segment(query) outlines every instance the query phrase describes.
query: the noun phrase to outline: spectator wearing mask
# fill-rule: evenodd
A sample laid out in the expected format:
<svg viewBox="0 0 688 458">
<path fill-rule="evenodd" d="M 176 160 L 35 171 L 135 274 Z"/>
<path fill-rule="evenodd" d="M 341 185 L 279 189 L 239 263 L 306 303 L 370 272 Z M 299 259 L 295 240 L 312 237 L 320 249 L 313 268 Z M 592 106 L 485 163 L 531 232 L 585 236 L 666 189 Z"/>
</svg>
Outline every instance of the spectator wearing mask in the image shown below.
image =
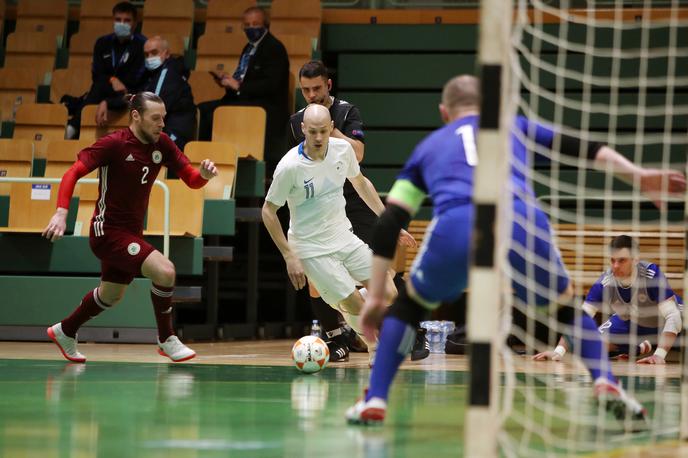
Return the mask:
<svg viewBox="0 0 688 458">
<path fill-rule="evenodd" d="M 113 32 L 98 38 L 94 46 L 92 68 L 92 84 L 87 94 L 82 98 L 67 100 L 67 105 L 70 112 L 71 118 L 68 124 L 68 138 L 74 138 L 78 136 L 82 109 L 84 105 L 97 104 L 96 123 L 101 126 L 107 124 L 108 99 L 121 98 L 124 94 L 138 92 L 144 83 L 144 57 L 143 48 L 146 38 L 142 35 L 134 32 L 137 26 L 137 10 L 133 4 L 125 1 L 116 4 L 113 8 Z"/>
<path fill-rule="evenodd" d="M 143 90 L 153 93 L 162 99 L 166 108 L 163 131 L 173 140 L 181 151 L 186 143 L 194 138 L 196 126 L 196 108 L 188 81 L 189 72 L 186 68 L 182 58 L 170 54 L 168 42 L 160 36 L 154 36 L 146 41 L 144 45 L 145 68 Z M 125 97 L 120 96 L 106 100 L 108 110 L 122 110 L 126 108 L 127 104 Z"/>
<path fill-rule="evenodd" d="M 267 119 L 265 145 L 265 158 L 267 162 L 275 164 L 280 159 L 284 149 L 285 129 L 289 115 L 288 101 L 289 83 L 289 62 L 286 50 L 283 44 L 269 32 L 269 20 L 265 11 L 258 7 L 250 7 L 243 12 L 243 29 L 248 41 L 242 52 L 238 66 L 233 73 L 214 73 L 217 83 L 227 91 L 222 99 L 199 104 L 200 117 L 199 140 L 210 140 L 212 135 L 212 124 L 214 111 L 217 107 L 229 105 L 251 105 L 263 107 L 266 111 Z"/>
</svg>

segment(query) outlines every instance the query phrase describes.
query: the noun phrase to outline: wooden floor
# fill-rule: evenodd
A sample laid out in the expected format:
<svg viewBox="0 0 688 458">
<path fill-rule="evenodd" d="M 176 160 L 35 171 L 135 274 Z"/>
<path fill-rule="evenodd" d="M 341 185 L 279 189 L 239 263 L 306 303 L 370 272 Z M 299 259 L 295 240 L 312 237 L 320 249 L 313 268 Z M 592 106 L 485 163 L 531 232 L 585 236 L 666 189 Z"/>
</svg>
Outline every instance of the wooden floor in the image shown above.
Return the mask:
<svg viewBox="0 0 688 458">
<path fill-rule="evenodd" d="M 293 364 L 290 353 L 293 340 L 271 340 L 269 341 L 247 341 L 189 344 L 199 355 L 191 361 L 195 364 L 260 365 L 271 366 L 289 366 Z M 158 355 L 155 344 L 125 344 L 79 343 L 79 349 L 90 361 L 123 362 L 169 363 L 168 359 Z M 52 343 L 30 342 L 0 342 L 0 359 L 21 359 L 62 360 L 63 358 Z M 563 362 L 535 362 L 524 356 L 513 356 L 514 371 L 523 373 L 565 374 L 586 374 L 585 368 L 568 358 Z M 407 360 L 401 367 L 405 370 L 440 370 L 463 371 L 469 370 L 466 356 L 458 355 L 432 354 L 427 359 L 414 362 Z M 680 374 L 679 364 L 669 364 L 662 366 L 641 365 L 624 362 L 613 362 L 613 371 L 622 376 L 640 376 L 678 378 Z M 331 363 L 333 366 L 345 368 L 368 368 L 368 355 L 364 353 L 351 353 L 350 361 Z"/>
</svg>

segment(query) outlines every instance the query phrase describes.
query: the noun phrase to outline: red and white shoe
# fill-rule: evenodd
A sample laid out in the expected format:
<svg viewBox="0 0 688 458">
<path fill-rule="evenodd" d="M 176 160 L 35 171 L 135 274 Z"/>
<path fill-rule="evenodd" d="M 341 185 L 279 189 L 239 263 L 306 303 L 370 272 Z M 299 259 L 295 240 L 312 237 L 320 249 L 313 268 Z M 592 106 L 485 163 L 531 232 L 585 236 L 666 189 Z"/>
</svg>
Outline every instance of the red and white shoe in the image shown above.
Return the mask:
<svg viewBox="0 0 688 458">
<path fill-rule="evenodd" d="M 638 352 L 637 356 L 642 357 L 647 355 L 651 353 L 653 348 L 651 343 L 647 340 L 645 340 L 638 345 Z M 629 359 L 629 355 L 625 353 L 617 355 L 615 359 L 619 361 L 626 361 Z"/>
<path fill-rule="evenodd" d="M 639 344 L 639 352 L 638 356 L 643 356 L 647 355 L 652 352 L 653 346 L 652 348 L 652 344 L 647 340 L 645 340 Z"/>
<path fill-rule="evenodd" d="M 594 382 L 594 392 L 598 403 L 603 405 L 607 411 L 612 413 L 618 421 L 624 422 L 630 418 L 632 430 L 637 431 L 647 429 L 646 419 L 647 411 L 639 402 L 624 391 L 620 384 L 612 382 L 604 378 L 600 377 Z"/>
<path fill-rule="evenodd" d="M 175 362 L 180 362 L 189 360 L 195 357 L 196 353 L 191 349 L 182 343 L 177 336 L 173 335 L 167 338 L 163 343 L 158 342 L 158 353 L 169 358 Z"/>
<path fill-rule="evenodd" d="M 75 338 L 67 337 L 62 330 L 61 323 L 56 324 L 47 328 L 46 332 L 48 336 L 58 347 L 65 358 L 70 361 L 77 363 L 83 363 L 86 361 L 86 357 L 77 350 L 77 335 Z"/>
<path fill-rule="evenodd" d="M 385 400 L 377 397 L 374 397 L 367 401 L 363 398 L 359 400 L 351 407 L 347 410 L 346 415 L 347 422 L 351 424 L 374 425 L 378 425 L 382 424 L 385 418 L 387 404 Z"/>
</svg>

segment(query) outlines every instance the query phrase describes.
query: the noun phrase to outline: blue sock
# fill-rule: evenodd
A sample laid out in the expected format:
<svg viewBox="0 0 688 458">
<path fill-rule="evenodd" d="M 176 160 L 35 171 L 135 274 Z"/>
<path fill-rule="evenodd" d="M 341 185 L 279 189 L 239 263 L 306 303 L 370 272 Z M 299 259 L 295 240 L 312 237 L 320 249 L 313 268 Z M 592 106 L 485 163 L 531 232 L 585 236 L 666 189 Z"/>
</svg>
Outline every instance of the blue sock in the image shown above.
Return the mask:
<svg viewBox="0 0 688 458">
<path fill-rule="evenodd" d="M 374 363 L 370 379 L 370 384 L 366 398 L 368 400 L 373 397 L 387 399 L 390 387 L 399 367 L 412 348 L 415 341 L 416 331 L 411 325 L 395 317 L 387 316 L 383 322 Z"/>
<path fill-rule="evenodd" d="M 595 322 L 589 315 L 583 313 L 580 319 L 576 319 L 577 327 L 582 328 L 582 335 L 580 339 L 581 349 L 577 352 L 582 359 L 591 376 L 593 381 L 603 376 L 612 382 L 617 382 L 611 371 L 611 367 L 606 346 L 602 339 Z M 569 342 L 573 342 L 576 338 L 569 338 Z"/>
</svg>

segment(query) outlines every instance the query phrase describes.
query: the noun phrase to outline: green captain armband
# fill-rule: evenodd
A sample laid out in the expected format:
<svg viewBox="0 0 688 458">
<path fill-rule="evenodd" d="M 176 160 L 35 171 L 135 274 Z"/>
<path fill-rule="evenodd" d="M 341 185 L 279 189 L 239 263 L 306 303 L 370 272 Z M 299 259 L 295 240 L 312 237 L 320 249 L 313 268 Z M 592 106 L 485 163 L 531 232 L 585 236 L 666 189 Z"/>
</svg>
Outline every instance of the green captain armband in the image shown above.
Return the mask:
<svg viewBox="0 0 688 458">
<path fill-rule="evenodd" d="M 426 194 L 414 185 L 411 181 L 405 179 L 401 179 L 396 181 L 388 194 L 388 199 L 392 198 L 396 201 L 404 204 L 412 210 L 412 215 L 417 212 L 425 198 Z"/>
</svg>

